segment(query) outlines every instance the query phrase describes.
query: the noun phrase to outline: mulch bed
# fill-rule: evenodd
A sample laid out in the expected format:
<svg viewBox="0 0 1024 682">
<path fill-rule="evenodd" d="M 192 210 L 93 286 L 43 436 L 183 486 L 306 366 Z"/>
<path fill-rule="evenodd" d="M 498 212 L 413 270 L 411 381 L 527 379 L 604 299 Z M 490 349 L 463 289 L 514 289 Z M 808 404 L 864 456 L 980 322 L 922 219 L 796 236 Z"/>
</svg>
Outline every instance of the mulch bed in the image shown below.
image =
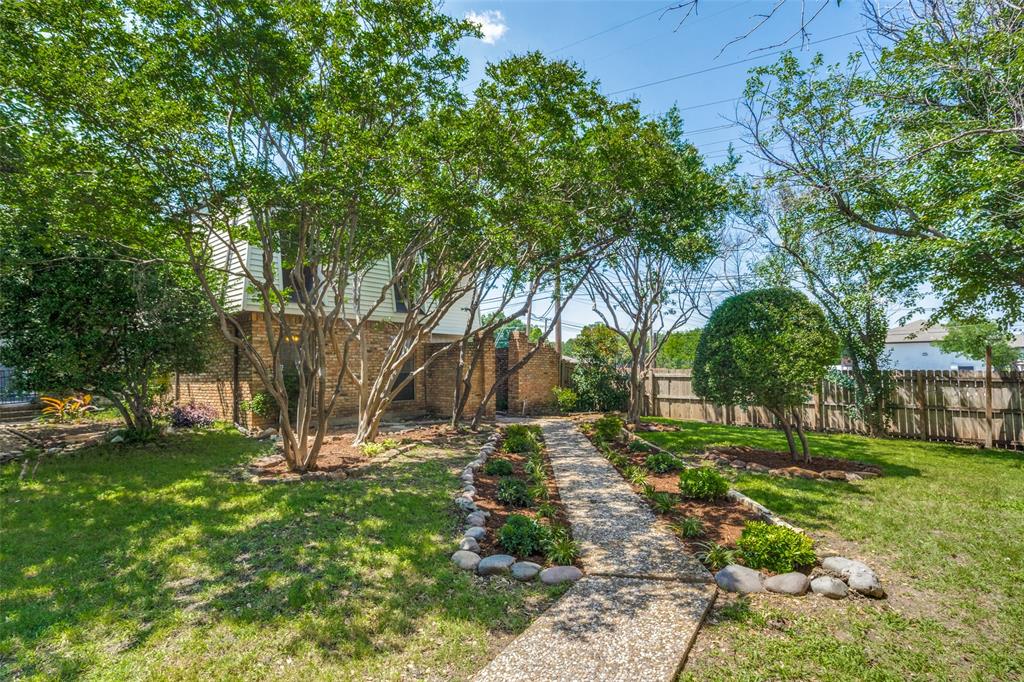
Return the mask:
<svg viewBox="0 0 1024 682">
<path fill-rule="evenodd" d="M 498 533 L 510 514 L 517 514 L 537 518 L 536 506 L 522 508 L 508 506 L 496 499 L 497 487 L 500 476 L 486 474 L 482 467 L 476 472 L 473 484 L 477 491 L 475 499 L 477 507 L 490 513 L 486 525 L 488 532 L 486 537 L 479 541 L 481 557 L 506 552 L 498 540 Z M 547 501 L 553 504 L 557 511 L 551 522 L 556 525 L 568 525 L 568 518 L 559 496 L 558 488 L 554 481 L 554 476 L 545 453 L 546 486 L 549 496 Z M 524 467 L 529 458 L 526 454 L 504 452 L 501 440 L 497 448 L 487 461 L 504 460 L 511 462 L 513 467 L 512 477 L 521 479 L 530 483 Z M 521 561 L 531 561 L 544 566 L 547 562 L 546 558 L 538 555 L 516 557 Z"/>
<path fill-rule="evenodd" d="M 723 455 L 732 460 L 738 459 L 748 463 L 757 463 L 772 469 L 795 466 L 820 473 L 826 471 L 837 471 L 859 472 L 866 471 L 881 475 L 882 471 L 880 467 L 853 460 L 812 456 L 811 461 L 793 462 L 789 454 L 780 452 L 754 448 L 747 446 L 713 446 L 708 448 L 705 454 L 709 455 L 714 454 Z"/>
</svg>

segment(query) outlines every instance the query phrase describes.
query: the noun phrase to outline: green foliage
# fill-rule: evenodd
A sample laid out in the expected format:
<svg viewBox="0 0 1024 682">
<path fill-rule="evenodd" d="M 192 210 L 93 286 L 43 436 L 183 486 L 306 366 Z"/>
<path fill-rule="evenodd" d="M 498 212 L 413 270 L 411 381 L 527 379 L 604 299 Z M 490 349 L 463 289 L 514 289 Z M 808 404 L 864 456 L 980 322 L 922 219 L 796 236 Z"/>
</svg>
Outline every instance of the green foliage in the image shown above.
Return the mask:
<svg viewBox="0 0 1024 682">
<path fill-rule="evenodd" d="M 498 533 L 498 539 L 503 548 L 511 554 L 520 557 L 541 554 L 544 550 L 544 546 L 547 535 L 546 528 L 530 517 L 518 514 L 510 514 Z"/>
<path fill-rule="evenodd" d="M 643 486 L 647 482 L 646 480 L 647 472 L 641 467 L 633 465 L 629 465 L 623 471 L 624 478 L 632 484 L 638 486 Z"/>
<path fill-rule="evenodd" d="M 674 456 L 666 452 L 656 452 L 647 456 L 645 460 L 645 467 L 651 471 L 657 473 L 665 473 L 680 470 L 684 465 Z"/>
<path fill-rule="evenodd" d="M 538 433 L 535 427 L 517 424 L 513 424 L 505 427 L 505 438 L 503 446 L 506 451 L 512 453 L 529 453 L 539 451 L 540 447 L 539 443 L 537 439 Z"/>
<path fill-rule="evenodd" d="M 649 443 L 639 438 L 634 438 L 628 442 L 627 449 L 631 452 L 648 452 L 652 450 L 652 448 Z"/>
<path fill-rule="evenodd" d="M 263 390 L 252 395 L 249 399 L 241 401 L 239 405 L 241 411 L 246 412 L 251 412 L 261 417 L 269 419 L 275 417 L 277 413 L 277 408 L 276 403 L 268 393 Z"/>
<path fill-rule="evenodd" d="M 562 387 L 554 387 L 552 390 L 560 413 L 565 414 L 573 412 L 577 407 L 579 399 L 577 394 L 573 389 Z"/>
<path fill-rule="evenodd" d="M 676 524 L 677 531 L 685 538 L 692 538 L 700 536 L 704 533 L 704 525 L 700 518 L 692 517 L 685 517 Z"/>
<path fill-rule="evenodd" d="M 519 479 L 506 477 L 499 480 L 496 494 L 496 498 L 504 504 L 514 507 L 527 507 L 531 505 L 533 501 L 530 490 L 525 482 Z"/>
<path fill-rule="evenodd" d="M 484 473 L 488 475 L 497 476 L 507 476 L 513 474 L 513 466 L 511 462 L 501 459 L 491 458 L 484 464 Z"/>
<path fill-rule="evenodd" d="M 674 369 L 681 369 L 693 367 L 696 350 L 701 334 L 701 329 L 695 329 L 679 332 L 672 332 L 664 342 L 659 351 L 656 365 L 661 368 Z"/>
<path fill-rule="evenodd" d="M 653 492 L 648 498 L 655 512 L 659 514 L 664 515 L 671 513 L 675 506 L 677 501 L 675 496 L 666 492 Z"/>
<path fill-rule="evenodd" d="M 578 397 L 578 408 L 584 410 L 595 410 L 604 411 L 624 408 L 628 395 L 627 378 L 622 368 L 629 358 L 624 341 L 616 332 L 602 324 L 593 324 L 585 327 L 566 350 L 566 354 L 576 358 L 578 362 L 573 371 L 572 378 Z"/>
<path fill-rule="evenodd" d="M 77 236 L 56 240 L 43 224 L 5 225 L 0 220 L 0 239 L 4 244 L 4 273 L 0 280 L 0 363 L 14 368 L 15 383 L 24 389 L 66 391 L 97 394 L 113 402 L 125 419 L 128 430 L 153 430 L 149 386 L 161 376 L 173 371 L 196 372 L 204 367 L 212 314 L 189 268 L 162 262 L 137 262 L 105 236 Z"/>
<path fill-rule="evenodd" d="M 544 550 L 545 558 L 551 563 L 557 565 L 572 565 L 580 555 L 580 547 L 578 542 L 572 539 L 568 528 L 564 526 L 554 526 L 549 529 L 548 536 L 544 543 Z"/>
<path fill-rule="evenodd" d="M 612 414 L 607 414 L 594 421 L 592 425 L 594 436 L 600 443 L 613 443 L 617 441 L 621 438 L 621 433 L 624 426 L 624 421 L 618 415 Z"/>
<path fill-rule="evenodd" d="M 554 503 L 547 501 L 543 501 L 537 505 L 536 511 L 538 518 L 552 519 L 556 517 L 558 510 Z"/>
<path fill-rule="evenodd" d="M 528 494 L 532 500 L 539 500 L 546 501 L 549 497 L 549 492 L 547 486 L 542 483 L 535 483 L 528 487 Z"/>
<path fill-rule="evenodd" d="M 376 441 L 366 442 L 360 445 L 362 452 L 368 456 L 376 456 L 396 447 L 400 444 L 397 440 L 390 438 L 386 438 Z"/>
<path fill-rule="evenodd" d="M 737 552 L 733 550 L 713 542 L 706 542 L 698 544 L 697 558 L 710 568 L 712 571 L 716 571 L 730 564 L 736 563 L 737 557 Z"/>
<path fill-rule="evenodd" d="M 684 498 L 710 501 L 725 497 L 729 489 L 729 482 L 713 467 L 705 466 L 684 469 L 680 474 L 679 483 L 680 492 Z"/>
<path fill-rule="evenodd" d="M 737 544 L 744 564 L 751 568 L 768 570 L 777 573 L 784 573 L 813 565 L 816 559 L 812 538 L 785 527 L 773 525 L 762 521 L 751 521 L 746 523 Z"/>
<path fill-rule="evenodd" d="M 495 348 L 500 349 L 507 349 L 508 347 L 510 334 L 514 331 L 525 331 L 526 327 L 523 321 L 518 319 L 513 319 L 497 329 L 494 333 L 494 340 Z M 483 323 L 486 324 L 490 322 L 494 322 L 494 316 L 501 315 L 500 310 L 483 317 Z"/>
<path fill-rule="evenodd" d="M 957 321 L 949 324 L 946 336 L 933 344 L 946 353 L 959 355 L 984 362 L 986 355 L 986 347 L 991 346 L 992 352 L 992 365 L 995 369 L 1006 370 L 1021 358 L 1021 350 L 1010 346 L 1013 335 L 1004 332 L 996 323 L 983 319 Z"/>
</svg>

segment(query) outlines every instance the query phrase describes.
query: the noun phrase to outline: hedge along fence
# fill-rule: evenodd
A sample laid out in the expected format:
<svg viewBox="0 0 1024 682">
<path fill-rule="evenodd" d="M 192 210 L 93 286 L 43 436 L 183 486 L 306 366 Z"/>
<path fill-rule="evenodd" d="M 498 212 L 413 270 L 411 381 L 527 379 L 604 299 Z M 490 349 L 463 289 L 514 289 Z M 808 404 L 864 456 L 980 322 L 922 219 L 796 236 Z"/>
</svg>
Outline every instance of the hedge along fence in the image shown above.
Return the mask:
<svg viewBox="0 0 1024 682">
<path fill-rule="evenodd" d="M 892 372 L 894 388 L 889 402 L 891 422 L 887 434 L 894 437 L 985 444 L 989 428 L 985 372 L 913 370 Z M 763 407 L 722 406 L 703 401 L 694 394 L 692 383 L 692 370 L 654 369 L 646 382 L 646 415 L 733 425 L 775 427 L 775 418 Z M 994 446 L 1024 449 L 1024 374 L 993 372 L 991 387 L 992 438 Z M 867 433 L 866 425 L 850 416 L 851 391 L 826 379 L 802 409 L 803 422 L 812 430 L 826 432 Z"/>
</svg>

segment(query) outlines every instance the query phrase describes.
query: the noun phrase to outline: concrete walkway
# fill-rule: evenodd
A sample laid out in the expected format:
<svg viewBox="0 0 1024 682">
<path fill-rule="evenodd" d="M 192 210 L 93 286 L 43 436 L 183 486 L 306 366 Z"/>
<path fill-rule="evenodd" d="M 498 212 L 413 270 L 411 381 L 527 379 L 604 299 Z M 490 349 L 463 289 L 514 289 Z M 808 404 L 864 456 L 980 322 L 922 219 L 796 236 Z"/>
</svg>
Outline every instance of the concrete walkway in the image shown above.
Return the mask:
<svg viewBox="0 0 1024 682">
<path fill-rule="evenodd" d="M 475 677 L 477 681 L 556 680 L 672 680 L 680 669 L 716 591 L 711 576 L 649 508 L 569 420 L 552 420 L 540 422 L 561 498 L 582 549 L 581 562 L 586 575 Z"/>
</svg>

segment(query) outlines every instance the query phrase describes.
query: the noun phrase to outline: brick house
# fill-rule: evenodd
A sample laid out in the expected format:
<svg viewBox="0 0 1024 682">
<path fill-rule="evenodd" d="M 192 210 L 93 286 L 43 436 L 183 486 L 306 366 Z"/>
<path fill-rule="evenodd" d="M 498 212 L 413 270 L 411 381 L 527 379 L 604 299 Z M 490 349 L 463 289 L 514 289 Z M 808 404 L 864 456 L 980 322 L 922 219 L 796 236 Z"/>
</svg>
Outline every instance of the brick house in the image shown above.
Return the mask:
<svg viewBox="0 0 1024 682">
<path fill-rule="evenodd" d="M 258 416 L 242 409 L 243 402 L 264 389 L 261 380 L 250 364 L 245 354 L 224 339 L 219 329 L 211 329 L 210 346 L 211 359 L 205 372 L 200 374 L 182 374 L 174 377 L 173 393 L 176 402 L 196 401 L 213 407 L 221 418 L 259 429 L 268 424 Z M 389 414 L 402 417 L 443 416 L 449 414 L 454 396 L 456 355 L 453 348 L 437 359 L 409 385 L 395 401 Z M 226 277 L 223 294 L 226 309 L 231 311 L 250 341 L 270 357 L 270 344 L 264 327 L 261 302 L 246 290 L 244 278 L 239 274 Z M 387 291 L 382 305 L 370 315 L 367 332 L 370 336 L 371 362 L 381 363 L 395 324 L 403 320 L 405 308 L 395 291 Z M 418 348 L 416 361 L 409 362 L 410 370 L 447 343 L 460 337 L 465 329 L 467 310 L 456 303 L 435 329 L 429 340 Z M 483 364 L 476 373 L 468 407 L 474 411 L 495 378 L 493 340 L 488 339 Z M 342 423 L 355 421 L 359 396 L 352 381 L 345 381 L 331 422 Z M 376 300 L 391 279 L 391 262 L 381 262 L 372 269 L 364 282 L 365 300 Z M 248 269 L 258 272 L 262 267 L 262 250 L 249 244 L 243 248 Z M 334 375 L 340 368 L 340 357 L 329 357 L 327 370 Z M 282 287 L 281 255 L 275 254 L 277 286 Z M 222 262 L 231 263 L 224 246 L 214 257 Z M 492 399 L 487 412 L 493 414 L 495 405 Z M 300 311 L 295 306 L 296 321 Z M 350 357 L 353 369 L 357 366 Z"/>
</svg>

